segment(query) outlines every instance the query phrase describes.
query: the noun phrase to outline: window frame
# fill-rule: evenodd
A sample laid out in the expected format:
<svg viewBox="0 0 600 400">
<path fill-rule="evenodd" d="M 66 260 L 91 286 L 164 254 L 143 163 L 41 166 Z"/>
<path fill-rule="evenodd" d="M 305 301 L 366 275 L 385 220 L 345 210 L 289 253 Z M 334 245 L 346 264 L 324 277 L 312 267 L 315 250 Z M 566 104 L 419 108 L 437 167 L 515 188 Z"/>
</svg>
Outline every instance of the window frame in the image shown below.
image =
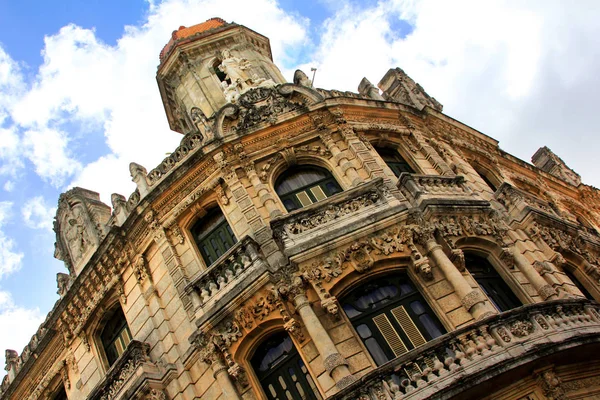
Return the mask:
<svg viewBox="0 0 600 400">
<path fill-rule="evenodd" d="M 103 360 L 107 370 L 111 368 L 126 350 L 130 343 L 134 339 L 125 314 L 120 304 L 119 304 L 109 309 L 105 314 L 104 318 L 97 330 L 97 343 L 103 358 Z M 123 320 L 118 329 L 118 333 L 113 334 L 108 346 L 107 346 L 103 337 L 104 331 L 109 323 L 113 322 L 113 318 L 120 312 Z M 115 344 L 119 340 L 121 340 L 122 351 L 119 352 L 119 348 L 115 345 L 115 349 L 117 356 L 111 361 L 111 357 L 107 347 Z M 127 338 L 122 338 L 123 333 L 126 333 Z"/>
<path fill-rule="evenodd" d="M 214 205 L 207 210 L 202 216 L 195 219 L 189 226 L 188 231 L 192 241 L 195 245 L 196 250 L 200 260 L 204 263 L 205 269 L 210 268 L 224 254 L 237 244 L 239 241 L 227 217 L 219 205 Z M 218 253 L 214 248 L 209 249 L 209 255 L 201 244 L 205 243 L 210 244 L 212 238 L 220 239 L 224 238 L 232 242 L 229 247 L 221 246 Z M 212 223 L 211 218 L 217 216 L 217 213 L 221 215 L 216 219 L 223 219 L 210 227 L 210 230 L 203 232 L 198 225 L 204 222 Z"/>
<path fill-rule="evenodd" d="M 416 174 L 418 170 L 414 168 L 414 167 L 400 151 L 398 146 L 382 146 L 373 146 L 375 151 L 384 163 L 392 172 L 398 179 L 402 173 L 406 172 L 412 174 Z M 386 161 L 386 157 L 398 158 L 400 160 L 390 162 Z M 402 165 L 407 167 L 405 171 L 398 168 Z"/>
<path fill-rule="evenodd" d="M 498 312 L 502 313 L 519 307 L 526 304 L 514 289 L 510 282 L 504 274 L 502 274 L 490 259 L 489 255 L 480 253 L 476 251 L 468 250 L 463 250 L 465 261 L 465 268 L 483 293 Z M 485 285 L 482 286 L 482 284 L 475 273 L 474 275 L 471 268 L 470 270 L 468 259 L 472 257 L 480 259 L 489 266 L 489 268 L 492 272 L 486 275 L 479 275 L 480 279 L 484 280 Z M 496 279 L 500 282 L 500 286 L 504 285 L 508 290 L 508 294 L 501 298 L 497 298 L 488 291 L 492 288 L 487 284 L 491 281 Z M 502 300 L 502 302 L 513 302 L 516 304 L 511 308 L 509 304 L 507 309 L 501 309 L 498 305 L 498 300 Z"/>
<path fill-rule="evenodd" d="M 340 303 L 344 316 L 352 327 L 357 340 L 361 343 L 365 351 L 371 358 L 377 367 L 419 347 L 424 344 L 448 332 L 444 320 L 445 315 L 440 317 L 421 290 L 414 280 L 406 270 L 397 270 L 390 274 L 379 274 L 361 281 L 341 295 Z M 412 291 L 386 301 L 384 305 L 351 317 L 345 308 L 350 298 L 357 298 L 361 290 L 365 290 L 369 285 L 386 281 L 390 282 L 397 281 L 407 283 L 411 286 Z M 405 353 L 397 354 L 384 336 L 374 319 L 385 314 L 388 323 L 394 330 L 406 349 Z M 417 345 L 406 331 L 405 327 L 399 320 L 394 311 L 402 306 L 424 342 Z M 433 337 L 418 318 L 427 313 L 431 320 L 439 331 L 441 335 Z M 375 355 L 371 353 L 367 340 L 375 340 L 387 359 L 380 365 Z M 370 331 L 371 336 L 363 337 L 357 328 L 366 324 Z M 417 315 L 411 305 L 418 300 L 425 311 Z M 372 321 L 373 327 L 369 326 L 368 320 Z"/>
<path fill-rule="evenodd" d="M 301 164 L 292 166 L 279 173 L 273 182 L 273 189 L 287 213 L 302 209 L 331 197 L 345 190 L 334 175 L 332 171 L 327 168 L 311 164 Z M 283 194 L 279 193 L 278 187 L 290 177 L 288 176 L 300 170 L 313 171 L 329 175 L 315 181 L 295 188 Z M 303 200 L 297 195 L 301 193 L 305 194 L 307 203 L 303 205 Z M 313 189 L 317 188 L 321 191 L 318 198 Z M 294 208 L 288 208 L 287 204 L 293 204 Z M 335 186 L 335 190 L 331 190 L 330 184 Z"/>
<path fill-rule="evenodd" d="M 254 349 L 246 360 L 252 376 L 256 384 L 255 388 L 259 393 L 260 398 L 270 399 L 275 396 L 269 396 L 265 382 L 271 379 L 277 378 L 277 373 L 282 374 L 279 370 L 285 368 L 289 370 L 290 364 L 300 362 L 307 371 L 296 370 L 296 371 L 309 377 L 312 382 L 311 386 L 306 378 L 300 379 L 305 381 L 306 386 L 303 386 L 304 390 L 309 389 L 309 396 L 303 398 L 314 400 L 323 400 L 324 398 L 318 381 L 313 375 L 309 364 L 296 345 L 296 341 L 284 330 L 269 331 L 270 332 L 257 341 Z M 278 337 L 282 337 L 291 343 L 290 355 L 276 362 L 276 368 L 261 372 L 259 370 L 255 363 L 255 358 L 264 350 L 263 346 Z M 285 383 L 289 384 L 292 378 L 289 377 L 290 381 L 284 378 Z"/>
</svg>

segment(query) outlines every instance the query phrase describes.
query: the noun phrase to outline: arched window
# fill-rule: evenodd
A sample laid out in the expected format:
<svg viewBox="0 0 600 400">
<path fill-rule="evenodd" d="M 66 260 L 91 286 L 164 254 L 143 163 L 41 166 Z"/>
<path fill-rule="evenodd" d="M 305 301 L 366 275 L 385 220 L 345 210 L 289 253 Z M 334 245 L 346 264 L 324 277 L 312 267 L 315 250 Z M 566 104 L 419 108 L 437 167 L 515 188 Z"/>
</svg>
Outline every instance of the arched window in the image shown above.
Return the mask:
<svg viewBox="0 0 600 400">
<path fill-rule="evenodd" d="M 389 148 L 380 148 L 375 148 L 377 152 L 388 166 L 398 178 L 402 172 L 414 173 L 414 171 L 406 161 L 400 155 L 396 150 Z"/>
<path fill-rule="evenodd" d="M 218 79 L 222 82 L 227 82 L 228 84 L 232 84 L 231 83 L 230 79 L 228 79 L 226 74 L 222 71 L 219 69 L 220 63 L 221 65 L 222 60 L 218 59 L 217 58 L 213 64 L 213 69 Z"/>
<path fill-rule="evenodd" d="M 592 300 L 594 300 L 593 296 L 590 293 L 583 285 L 575 276 L 571 271 L 565 268 L 563 271 L 565 274 L 571 281 L 581 292 L 584 296 L 586 298 Z"/>
<path fill-rule="evenodd" d="M 521 306 L 522 304 L 491 264 L 486 258 L 470 253 L 465 253 L 465 264 L 467 269 L 476 281 L 480 287 L 499 311 L 503 312 Z"/>
<path fill-rule="evenodd" d="M 64 386 L 61 383 L 61 386 L 59 390 L 52 396 L 52 400 L 68 400 Z"/>
<path fill-rule="evenodd" d="M 112 365 L 123 353 L 132 339 L 128 325 L 122 310 L 120 307 L 116 307 L 113 311 L 103 328 L 100 334 L 100 339 L 109 365 Z"/>
<path fill-rule="evenodd" d="M 445 333 L 445 330 L 422 296 L 415 288 L 405 273 L 378 279 L 362 285 L 343 298 L 342 307 L 377 365 L 381 365 Z"/>
<path fill-rule="evenodd" d="M 207 266 L 211 265 L 237 242 L 237 240 L 232 230 L 220 209 L 216 207 L 208 211 L 206 215 L 194 224 L 191 230 L 194 239 Z"/>
<path fill-rule="evenodd" d="M 329 171 L 320 167 L 303 165 L 291 168 L 285 171 L 277 180 L 275 184 L 275 189 L 281 200 L 288 211 L 292 211 L 322 200 L 334 194 L 342 191 L 341 188 Z"/>
<path fill-rule="evenodd" d="M 272 335 L 260 344 L 251 360 L 251 364 L 259 380 L 268 399 L 289 400 L 301 399 L 318 400 L 322 399 L 306 366 L 300 357 L 290 337 L 286 332 L 282 331 Z"/>
<path fill-rule="evenodd" d="M 489 178 L 485 174 L 480 171 L 476 169 L 477 174 L 478 174 L 485 183 L 495 192 L 497 189 L 496 185 L 493 184 Z"/>
</svg>

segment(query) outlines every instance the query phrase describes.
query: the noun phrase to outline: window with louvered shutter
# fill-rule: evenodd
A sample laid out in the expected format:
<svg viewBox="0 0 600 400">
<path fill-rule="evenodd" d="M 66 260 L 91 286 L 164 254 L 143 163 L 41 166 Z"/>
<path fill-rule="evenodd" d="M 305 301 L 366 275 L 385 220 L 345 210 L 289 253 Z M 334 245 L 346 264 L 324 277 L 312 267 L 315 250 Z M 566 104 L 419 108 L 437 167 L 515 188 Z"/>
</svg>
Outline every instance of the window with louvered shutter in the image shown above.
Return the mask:
<svg viewBox="0 0 600 400">
<path fill-rule="evenodd" d="M 381 365 L 386 362 L 424 344 L 428 341 L 445 333 L 443 327 L 423 298 L 405 274 L 400 274 L 382 278 L 363 284 L 342 299 L 342 307 L 377 365 Z"/>
</svg>

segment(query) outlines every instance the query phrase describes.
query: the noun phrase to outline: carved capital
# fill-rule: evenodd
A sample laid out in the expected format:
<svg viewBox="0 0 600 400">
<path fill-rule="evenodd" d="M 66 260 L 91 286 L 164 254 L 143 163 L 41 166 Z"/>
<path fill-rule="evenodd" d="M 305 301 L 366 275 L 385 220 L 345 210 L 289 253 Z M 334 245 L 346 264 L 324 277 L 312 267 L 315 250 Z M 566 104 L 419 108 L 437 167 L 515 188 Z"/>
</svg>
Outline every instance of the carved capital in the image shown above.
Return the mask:
<svg viewBox="0 0 600 400">
<path fill-rule="evenodd" d="M 479 290 L 473 290 L 466 295 L 466 296 L 461 299 L 461 303 L 469 312 L 473 306 L 477 304 L 485 301 L 485 297 L 484 296 Z"/>
<path fill-rule="evenodd" d="M 346 359 L 339 353 L 333 353 L 328 356 L 324 359 L 323 364 L 326 370 L 331 374 L 332 371 L 336 368 L 340 366 L 347 366 L 349 365 Z"/>
</svg>

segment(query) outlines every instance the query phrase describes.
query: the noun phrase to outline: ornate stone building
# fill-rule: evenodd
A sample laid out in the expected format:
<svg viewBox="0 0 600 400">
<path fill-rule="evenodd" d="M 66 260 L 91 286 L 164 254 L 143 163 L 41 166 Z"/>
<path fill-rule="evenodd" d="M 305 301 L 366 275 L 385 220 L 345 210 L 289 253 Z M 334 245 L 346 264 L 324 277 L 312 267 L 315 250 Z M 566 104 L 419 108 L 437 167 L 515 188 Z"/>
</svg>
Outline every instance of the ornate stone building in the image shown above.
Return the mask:
<svg viewBox="0 0 600 400">
<path fill-rule="evenodd" d="M 382 399 L 600 399 L 600 317 L 599 310 L 600 196 L 547 147 L 537 151 L 531 165 L 502 151 L 495 140 L 443 114 L 442 106 L 399 68 L 388 71 L 377 88 L 364 78 L 356 93 L 314 88 L 303 71 L 296 71 L 293 83 L 287 83 L 272 61 L 269 39 L 243 26 L 213 18 L 205 23 L 175 31 L 160 55 L 157 79 L 170 127 L 183 135 L 180 146 L 150 172 L 134 162 L 129 169 L 137 188 L 128 198 L 114 193 L 110 210 L 95 193 L 78 187 L 61 195 L 55 222 L 56 257 L 64 261 L 68 272 L 57 276 L 60 299 L 23 351 L 6 350 L 6 374 L 0 390 L 0 399 Z"/>
</svg>

